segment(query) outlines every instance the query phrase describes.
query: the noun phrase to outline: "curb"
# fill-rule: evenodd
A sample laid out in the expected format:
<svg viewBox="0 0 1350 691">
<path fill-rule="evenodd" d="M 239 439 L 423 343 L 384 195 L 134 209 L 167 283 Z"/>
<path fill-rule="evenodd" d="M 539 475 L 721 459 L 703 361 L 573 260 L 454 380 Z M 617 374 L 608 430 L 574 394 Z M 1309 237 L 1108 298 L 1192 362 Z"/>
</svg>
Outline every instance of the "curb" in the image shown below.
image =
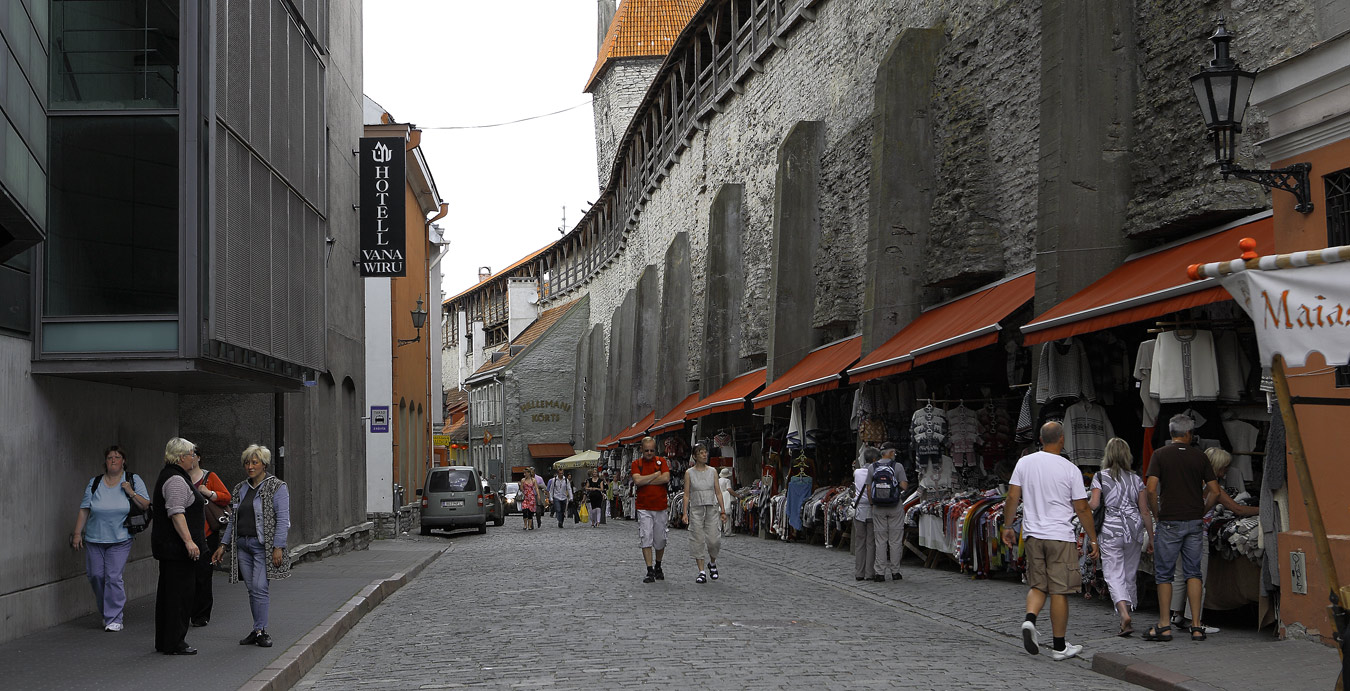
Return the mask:
<svg viewBox="0 0 1350 691">
<path fill-rule="evenodd" d="M 1136 657 L 1115 653 L 1097 653 L 1093 658 L 1091 667 L 1094 672 L 1156 691 L 1218 691 L 1218 688 L 1188 676 L 1154 665 Z"/>
<path fill-rule="evenodd" d="M 329 617 L 310 631 L 240 687 L 240 691 L 286 691 L 299 682 L 341 639 L 358 622 L 385 599 L 413 579 L 427 566 L 448 550 L 444 549 L 426 557 L 405 572 L 394 573 L 390 577 L 374 581 L 348 600 Z"/>
</svg>

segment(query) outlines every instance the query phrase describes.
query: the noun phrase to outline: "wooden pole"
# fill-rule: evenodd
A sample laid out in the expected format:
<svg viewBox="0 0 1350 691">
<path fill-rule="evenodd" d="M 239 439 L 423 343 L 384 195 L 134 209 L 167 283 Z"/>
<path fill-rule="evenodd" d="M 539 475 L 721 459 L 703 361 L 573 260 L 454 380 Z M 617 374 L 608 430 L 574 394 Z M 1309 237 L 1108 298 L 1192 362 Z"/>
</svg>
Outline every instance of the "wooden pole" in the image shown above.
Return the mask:
<svg viewBox="0 0 1350 691">
<path fill-rule="evenodd" d="M 1276 354 L 1272 366 L 1272 373 L 1281 413 L 1286 429 L 1286 438 L 1291 462 L 1297 474 L 1319 561 L 1331 592 L 1340 596 L 1341 590 L 1320 508 L 1304 451 L 1299 424 L 1292 405 L 1292 400 L 1284 367 L 1283 355 Z M 1344 678 L 1338 678 L 1335 688 L 1339 691 L 1343 686 Z M 1341 599 L 1342 608 L 1350 604 Z M 1339 655 L 1342 647 L 1337 646 Z"/>
</svg>

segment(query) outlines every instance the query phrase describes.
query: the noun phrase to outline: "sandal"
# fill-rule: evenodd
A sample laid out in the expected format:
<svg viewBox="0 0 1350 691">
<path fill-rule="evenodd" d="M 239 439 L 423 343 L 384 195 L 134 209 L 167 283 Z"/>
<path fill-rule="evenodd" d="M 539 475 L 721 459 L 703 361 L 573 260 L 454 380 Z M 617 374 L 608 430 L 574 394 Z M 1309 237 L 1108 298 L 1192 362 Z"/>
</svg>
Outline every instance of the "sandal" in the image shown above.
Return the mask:
<svg viewBox="0 0 1350 691">
<path fill-rule="evenodd" d="M 717 580 L 719 577 L 719 573 L 717 568 L 715 564 L 708 564 L 708 574 L 712 580 Z"/>
<path fill-rule="evenodd" d="M 1191 640 L 1197 642 L 1206 640 L 1207 636 L 1204 626 L 1191 626 L 1190 628 Z"/>
<path fill-rule="evenodd" d="M 1171 632 L 1172 628 L 1171 625 L 1160 627 L 1155 625 L 1150 627 L 1148 631 L 1142 637 L 1144 641 L 1163 642 L 1170 642 L 1174 639 Z"/>
<path fill-rule="evenodd" d="M 695 581 L 695 582 L 699 584 L 703 584 L 707 582 L 707 577 L 704 572 L 700 571 Z"/>
<path fill-rule="evenodd" d="M 1134 631 L 1132 627 L 1122 626 L 1116 635 L 1119 637 L 1129 637 L 1133 635 Z M 1150 638 L 1145 640 L 1151 640 Z"/>
</svg>

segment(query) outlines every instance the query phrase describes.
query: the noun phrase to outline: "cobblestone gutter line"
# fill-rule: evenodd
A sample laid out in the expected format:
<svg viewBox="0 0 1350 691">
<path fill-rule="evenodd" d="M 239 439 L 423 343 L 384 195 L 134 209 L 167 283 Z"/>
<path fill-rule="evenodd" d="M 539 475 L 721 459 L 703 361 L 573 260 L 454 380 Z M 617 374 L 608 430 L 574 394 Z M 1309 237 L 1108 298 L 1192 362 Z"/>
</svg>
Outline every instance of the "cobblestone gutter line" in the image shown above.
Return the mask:
<svg viewBox="0 0 1350 691">
<path fill-rule="evenodd" d="M 312 629 L 260 672 L 240 687 L 240 691 L 287 691 L 300 681 L 342 638 L 352 627 L 390 595 L 411 581 L 425 568 L 450 548 L 446 549 L 426 557 L 405 572 L 394 573 L 391 577 L 375 580 L 352 597 L 323 622 Z"/>
</svg>

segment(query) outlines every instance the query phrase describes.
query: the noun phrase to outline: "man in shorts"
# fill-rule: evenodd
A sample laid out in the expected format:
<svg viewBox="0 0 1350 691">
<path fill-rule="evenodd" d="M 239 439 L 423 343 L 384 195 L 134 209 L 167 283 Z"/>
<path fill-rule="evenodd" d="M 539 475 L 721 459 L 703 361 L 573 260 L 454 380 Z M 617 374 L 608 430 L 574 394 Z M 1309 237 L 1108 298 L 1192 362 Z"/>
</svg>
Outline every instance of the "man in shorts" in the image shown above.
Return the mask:
<svg viewBox="0 0 1350 691">
<path fill-rule="evenodd" d="M 1036 620 L 1049 595 L 1053 636 L 1051 658 L 1057 661 L 1075 657 L 1083 646 L 1068 644 L 1065 639 L 1068 619 L 1068 595 L 1079 593 L 1081 586 L 1078 553 L 1072 519 L 1076 514 L 1087 533 L 1090 560 L 1099 557 L 1097 538 L 1081 470 L 1060 454 L 1064 444 L 1064 432 L 1061 423 L 1052 421 L 1044 424 L 1039 432 L 1043 451 L 1031 453 L 1019 460 L 1012 475 L 1004 511 L 1005 523 L 1001 540 L 1011 549 L 1016 549 L 1018 536 L 1013 526 L 1019 504 L 1024 503 L 1022 530 L 1024 539 L 1029 589 L 1026 600 L 1026 617 L 1022 625 L 1024 648 L 1032 655 L 1040 653 Z"/>
<path fill-rule="evenodd" d="M 633 482 L 637 489 L 635 503 L 641 548 L 647 568 L 643 583 L 651 583 L 657 580 L 664 580 L 661 563 L 667 539 L 667 519 L 668 499 L 666 486 L 670 478 L 670 466 L 666 459 L 656 455 L 656 443 L 653 437 L 644 437 L 641 442 L 641 455 L 632 462 L 631 471 Z"/>
<path fill-rule="evenodd" d="M 1201 621 L 1203 585 L 1201 567 L 1205 529 L 1203 518 L 1221 491 L 1211 464 L 1203 452 L 1192 446 L 1194 421 L 1186 414 L 1178 414 L 1169 420 L 1170 442 L 1153 453 L 1148 470 L 1147 487 L 1151 510 L 1157 521 L 1154 548 L 1155 575 L 1160 605 L 1159 621 L 1143 637 L 1150 641 L 1170 641 L 1173 637 L 1169 615 L 1175 569 L 1179 560 L 1192 613 L 1191 639 L 1197 641 L 1206 640 L 1206 631 Z"/>
</svg>

